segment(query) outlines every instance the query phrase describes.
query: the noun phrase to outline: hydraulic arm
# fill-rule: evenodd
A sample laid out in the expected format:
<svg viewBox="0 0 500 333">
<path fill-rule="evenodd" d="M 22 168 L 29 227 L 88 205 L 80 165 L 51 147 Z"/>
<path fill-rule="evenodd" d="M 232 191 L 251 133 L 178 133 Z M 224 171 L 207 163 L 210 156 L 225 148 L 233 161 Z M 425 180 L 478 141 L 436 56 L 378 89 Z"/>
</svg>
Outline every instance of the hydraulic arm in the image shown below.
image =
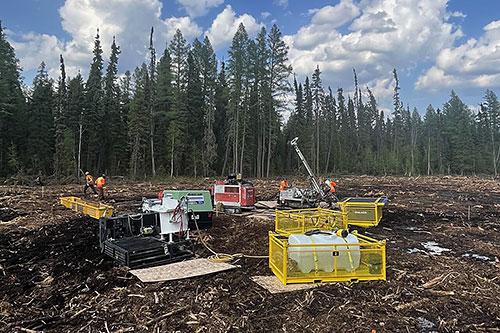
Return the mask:
<svg viewBox="0 0 500 333">
<path fill-rule="evenodd" d="M 295 150 L 301 161 L 305 167 L 307 172 L 308 173 L 310 182 L 313 189 L 315 191 L 319 194 L 322 194 L 323 192 L 316 177 L 313 172 L 302 153 L 297 144 L 298 138 L 299 137 L 295 137 L 290 143 L 291 145 Z"/>
</svg>

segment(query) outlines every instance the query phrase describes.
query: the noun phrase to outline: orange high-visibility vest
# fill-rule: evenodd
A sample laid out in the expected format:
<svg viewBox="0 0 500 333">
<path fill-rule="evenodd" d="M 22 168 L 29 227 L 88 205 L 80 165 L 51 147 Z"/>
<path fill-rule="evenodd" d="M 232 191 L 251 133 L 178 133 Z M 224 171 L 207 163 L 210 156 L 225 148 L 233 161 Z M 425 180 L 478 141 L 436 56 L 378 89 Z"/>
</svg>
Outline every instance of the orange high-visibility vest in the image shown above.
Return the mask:
<svg viewBox="0 0 500 333">
<path fill-rule="evenodd" d="M 333 193 L 335 192 L 335 188 L 336 184 L 334 181 L 330 181 L 329 185 L 330 187 L 330 192 Z"/>
<path fill-rule="evenodd" d="M 98 177 L 96 181 L 97 187 L 101 188 L 103 187 L 105 183 L 105 179 L 102 177 Z"/>
<path fill-rule="evenodd" d="M 86 177 L 86 181 L 88 185 L 92 185 L 93 183 L 93 179 L 92 175 L 87 175 Z"/>
<path fill-rule="evenodd" d="M 288 183 L 287 182 L 283 180 L 280 184 L 280 193 L 284 188 L 288 187 Z"/>
</svg>

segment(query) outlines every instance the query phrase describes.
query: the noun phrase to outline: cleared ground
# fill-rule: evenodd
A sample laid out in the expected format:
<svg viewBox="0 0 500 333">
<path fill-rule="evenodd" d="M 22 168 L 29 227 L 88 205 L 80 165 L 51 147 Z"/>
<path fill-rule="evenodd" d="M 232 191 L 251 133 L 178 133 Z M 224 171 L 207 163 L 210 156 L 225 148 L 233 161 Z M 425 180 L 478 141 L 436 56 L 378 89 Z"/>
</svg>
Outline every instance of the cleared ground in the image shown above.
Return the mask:
<svg viewBox="0 0 500 333">
<path fill-rule="evenodd" d="M 43 192 L 39 187 L 0 187 L 0 331 L 88 332 L 177 331 L 211 332 L 244 331 L 317 332 L 416 332 L 441 331 L 445 332 L 500 331 L 500 186 L 494 179 L 474 177 L 345 177 L 337 180 L 339 196 L 386 196 L 389 200 L 382 223 L 363 232 L 377 239 L 387 239 L 387 281 L 330 284 L 308 290 L 272 295 L 250 280 L 251 275 L 271 275 L 266 259 L 243 259 L 238 261 L 239 269 L 208 276 L 173 282 L 145 284 L 127 274 L 127 269 L 116 267 L 98 251 L 97 221 L 77 214 L 58 204 L 58 196 L 80 195 L 81 187 L 75 185 L 46 187 Z M 213 249 L 228 253 L 267 254 L 268 246 L 267 232 L 273 228 L 273 221 L 248 217 L 220 216 L 215 219 L 213 228 L 201 234 Z M 214 179 L 185 179 L 159 184 L 114 184 L 110 182 L 107 201 L 121 213 L 138 212 L 142 197 L 156 197 L 160 190 L 168 188 L 209 188 Z M 258 200 L 271 200 L 276 193 L 280 182 L 276 180 L 255 180 Z M 199 243 L 196 248 L 200 257 L 208 256 L 208 252 Z M 439 255 L 432 254 L 433 246 L 447 249 Z"/>
</svg>

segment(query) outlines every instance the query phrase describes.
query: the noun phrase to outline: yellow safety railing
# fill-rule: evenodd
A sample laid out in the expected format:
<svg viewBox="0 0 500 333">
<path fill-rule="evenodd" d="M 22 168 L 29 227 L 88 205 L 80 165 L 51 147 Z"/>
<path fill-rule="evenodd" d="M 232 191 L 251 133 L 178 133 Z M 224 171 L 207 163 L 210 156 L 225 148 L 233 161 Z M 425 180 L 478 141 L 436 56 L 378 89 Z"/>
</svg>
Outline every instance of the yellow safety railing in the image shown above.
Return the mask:
<svg viewBox="0 0 500 333">
<path fill-rule="evenodd" d="M 269 266 L 273 272 L 283 284 L 298 283 L 318 283 L 340 281 L 386 280 L 385 241 L 380 241 L 361 235 L 354 230 L 353 234 L 358 238 L 358 243 L 320 244 L 288 244 L 288 236 L 272 232 L 269 233 Z"/>
<path fill-rule="evenodd" d="M 348 198 L 337 203 L 341 208 L 343 212 L 347 214 L 347 220 L 349 225 L 365 227 L 377 226 L 382 218 L 382 211 L 387 199 L 385 198 Z"/>
<path fill-rule="evenodd" d="M 307 209 L 286 210 L 276 211 L 275 227 L 275 231 L 283 235 L 298 234 L 302 234 L 308 231 L 317 229 L 322 230 L 327 230 L 336 231 L 340 229 L 347 229 L 347 214 L 343 213 L 344 212 L 318 208 L 313 208 Z"/>
<path fill-rule="evenodd" d="M 100 203 L 88 202 L 81 199 L 77 197 L 69 196 L 71 197 L 61 197 L 60 201 L 62 205 L 77 212 L 82 213 L 91 217 L 97 219 L 104 217 L 109 217 L 113 215 L 114 210 L 113 206 L 107 205 Z"/>
</svg>

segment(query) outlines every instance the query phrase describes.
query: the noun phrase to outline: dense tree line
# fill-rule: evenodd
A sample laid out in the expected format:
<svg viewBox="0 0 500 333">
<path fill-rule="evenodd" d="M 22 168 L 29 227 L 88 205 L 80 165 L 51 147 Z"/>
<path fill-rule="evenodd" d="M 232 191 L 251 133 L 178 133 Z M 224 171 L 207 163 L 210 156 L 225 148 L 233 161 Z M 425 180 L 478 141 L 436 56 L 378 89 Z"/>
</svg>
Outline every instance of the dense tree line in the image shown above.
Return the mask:
<svg viewBox="0 0 500 333">
<path fill-rule="evenodd" d="M 298 135 L 301 148 L 316 174 L 362 173 L 419 175 L 424 174 L 467 174 L 480 173 L 497 174 L 500 155 L 500 104 L 494 92 L 487 90 L 478 112 L 473 113 L 452 90 L 449 100 L 436 110 L 430 104 L 422 118 L 417 109 L 412 110 L 401 101 L 399 82 L 396 69 L 394 75 L 393 115 L 387 115 L 379 109 L 376 98 L 368 87 L 362 89 L 358 84 L 357 73 L 353 72 L 354 92 L 347 95 L 341 87 L 335 91 L 323 85 L 319 66 L 303 82 L 291 81 L 292 70 L 288 60 L 288 49 L 276 24 L 268 32 L 263 27 L 255 39 L 250 39 L 242 23 L 233 38 L 226 61 L 219 64 L 209 39 L 187 43 L 179 29 L 157 58 L 151 29 L 148 61 L 119 77 L 117 67 L 121 50 L 113 38 L 109 60 L 105 63 L 98 30 L 95 38 L 92 62 L 87 81 L 79 74 L 72 78 L 66 76 L 64 60 L 60 55 L 60 76 L 56 83 L 50 78 L 42 61 L 30 89 L 22 87 L 19 63 L 0 25 L 0 178 L 31 175 L 53 176 L 60 180 L 75 180 L 84 170 L 136 178 L 163 176 L 208 176 L 239 172 L 249 176 L 262 177 L 303 172 L 302 165 L 288 142 Z M 282 117 L 294 105 L 286 122 Z M 295 95 L 292 103 L 288 97 Z"/>
</svg>

